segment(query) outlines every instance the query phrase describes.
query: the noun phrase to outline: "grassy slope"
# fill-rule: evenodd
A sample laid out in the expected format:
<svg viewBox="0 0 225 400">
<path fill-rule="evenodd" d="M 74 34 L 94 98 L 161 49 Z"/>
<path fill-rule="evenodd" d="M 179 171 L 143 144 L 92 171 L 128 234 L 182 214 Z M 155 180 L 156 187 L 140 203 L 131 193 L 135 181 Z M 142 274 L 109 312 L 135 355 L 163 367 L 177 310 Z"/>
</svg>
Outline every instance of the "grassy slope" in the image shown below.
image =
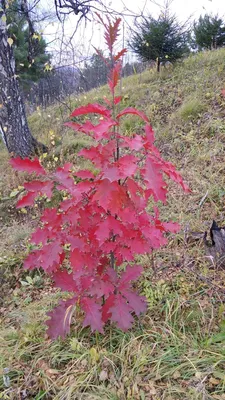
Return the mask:
<svg viewBox="0 0 225 400">
<path fill-rule="evenodd" d="M 26 240 L 36 223 L 38 211 L 20 215 L 14 211 L 15 198 L 8 198 L 13 189 L 22 184 L 23 178 L 13 173 L 8 166 L 8 157 L 4 149 L 0 148 L 0 269 L 3 297 L 0 301 L 0 369 L 8 368 L 12 386 L 8 390 L 0 377 L 0 392 L 4 398 L 15 399 L 23 398 L 34 399 L 127 399 L 166 400 L 225 399 L 225 332 L 223 328 L 224 272 L 210 269 L 203 247 L 200 243 L 186 243 L 184 231 L 203 231 L 209 228 L 214 217 L 220 225 L 224 223 L 225 165 L 224 156 L 225 102 L 220 93 L 225 81 L 225 49 L 191 57 L 171 72 L 163 71 L 159 76 L 152 70 L 130 77 L 123 81 L 123 106 L 137 106 L 149 115 L 156 132 L 157 144 L 165 157 L 175 163 L 192 189 L 191 195 L 185 195 L 172 183 L 168 203 L 162 210 L 165 220 L 174 219 L 181 223 L 182 229 L 179 235 L 170 237 L 168 247 L 154 254 L 151 260 L 144 256 L 145 277 L 140 284 L 141 289 L 147 296 L 149 303 L 149 311 L 131 332 L 124 333 L 109 327 L 105 336 L 91 335 L 88 329 L 80 329 L 79 321 L 74 323 L 71 336 L 65 341 L 50 342 L 46 339 L 43 324 L 45 312 L 55 304 L 60 294 L 50 290 L 48 283 L 43 289 L 43 276 L 35 274 L 31 275 L 28 286 L 21 286 L 20 281 L 25 281 L 29 273 L 21 271 L 20 266 L 26 246 Z M 106 92 L 106 87 L 69 100 L 66 106 L 54 106 L 43 112 L 39 110 L 29 118 L 31 131 L 53 149 L 46 162 L 50 167 L 67 159 L 77 162 L 76 151 L 89 143 L 86 138 L 75 136 L 62 125 L 69 115 L 68 105 L 73 109 L 78 105 L 93 101 L 98 102 Z M 137 117 L 130 117 L 123 122 L 126 135 L 141 128 Z"/>
</svg>

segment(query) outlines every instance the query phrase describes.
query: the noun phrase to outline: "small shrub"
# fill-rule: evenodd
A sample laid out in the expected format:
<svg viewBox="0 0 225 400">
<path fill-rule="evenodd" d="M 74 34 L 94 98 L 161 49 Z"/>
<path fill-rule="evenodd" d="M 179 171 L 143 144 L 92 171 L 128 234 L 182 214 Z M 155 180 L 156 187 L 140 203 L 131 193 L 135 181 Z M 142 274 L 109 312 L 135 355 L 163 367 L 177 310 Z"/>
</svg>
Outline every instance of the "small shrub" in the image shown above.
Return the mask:
<svg viewBox="0 0 225 400">
<path fill-rule="evenodd" d="M 145 297 L 137 295 L 132 285 L 142 273 L 142 267 L 136 264 L 136 255 L 146 253 L 167 243 L 164 233 L 168 231 L 177 232 L 179 224 L 161 221 L 156 204 L 152 215 L 147 211 L 148 201 L 165 203 L 168 189 L 163 174 L 180 184 L 183 189 L 189 191 L 173 165 L 163 159 L 154 144 L 154 133 L 147 117 L 143 112 L 131 107 L 118 110 L 122 98 L 114 93 L 121 73 L 121 59 L 126 51 L 125 48 L 116 55 L 113 50 L 119 31 L 120 19 L 116 19 L 113 24 L 108 19 L 108 25 L 99 17 L 105 28 L 105 38 L 110 52 L 112 68 L 110 72 L 108 82 L 112 99 L 105 99 L 105 105 L 96 103 L 76 108 L 71 115 L 72 121 L 65 124 L 77 132 L 81 132 L 93 139 L 97 145 L 80 150 L 78 155 L 92 162 L 96 170 L 95 174 L 88 170 L 74 171 L 73 164 L 67 163 L 49 175 L 37 159 L 33 160 L 15 158 L 11 160 L 11 165 L 17 170 L 22 170 L 42 176 L 42 179 L 24 183 L 27 194 L 19 200 L 17 207 L 32 206 L 39 195 L 51 198 L 55 190 L 63 195 L 62 200 L 57 208 L 46 209 L 42 215 L 40 227 L 33 233 L 31 240 L 37 247 L 28 255 L 24 265 L 27 269 L 42 268 L 51 276 L 56 287 L 71 293 L 71 298 L 60 302 L 59 306 L 49 313 L 48 333 L 51 338 L 62 337 L 69 333 L 72 315 L 77 309 L 77 315 L 84 314 L 83 326 L 91 326 L 92 331 L 103 332 L 104 325 L 109 321 L 114 322 L 119 328 L 126 330 L 130 328 L 134 320 L 133 314 L 139 315 L 146 310 Z M 121 134 L 121 118 L 134 115 L 139 117 L 143 125 L 142 133 L 127 137 Z M 96 126 L 89 120 L 83 120 L 83 115 L 96 114 L 100 117 Z"/>
</svg>

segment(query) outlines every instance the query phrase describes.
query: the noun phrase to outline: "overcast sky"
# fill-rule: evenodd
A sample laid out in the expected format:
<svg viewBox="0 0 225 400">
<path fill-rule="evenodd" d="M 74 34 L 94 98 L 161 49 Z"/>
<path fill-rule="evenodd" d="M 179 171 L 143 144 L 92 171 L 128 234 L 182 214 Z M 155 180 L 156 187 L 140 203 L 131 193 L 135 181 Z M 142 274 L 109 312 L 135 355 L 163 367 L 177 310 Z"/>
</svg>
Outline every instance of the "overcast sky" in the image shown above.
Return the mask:
<svg viewBox="0 0 225 400">
<path fill-rule="evenodd" d="M 84 26 L 84 23 L 74 36 L 72 43 L 73 44 L 65 45 L 67 42 L 67 38 L 71 36 L 76 25 L 77 17 L 73 16 L 69 18 L 64 27 L 64 64 L 66 59 L 71 57 L 71 51 L 74 51 L 74 61 L 85 55 L 90 55 L 94 52 L 92 45 L 99 48 L 104 48 L 103 32 L 103 28 L 93 21 Z M 204 15 L 206 13 L 218 14 L 223 17 L 225 13 L 225 0 L 173 0 L 170 7 L 171 12 L 177 15 L 178 20 L 185 21 L 190 17 L 193 19 L 197 19 L 201 14 Z M 159 6 L 155 5 L 151 0 L 105 0 L 105 5 L 117 11 L 127 14 L 132 14 L 134 15 L 144 13 L 145 15 L 149 13 L 157 17 L 160 13 L 160 5 L 162 8 L 166 0 L 154 0 Z M 55 35 L 56 36 L 61 37 L 61 26 L 57 21 L 53 24 L 49 24 L 44 31 L 47 41 L 51 41 Z M 132 24 L 133 19 L 127 15 L 125 18 L 124 31 L 125 43 L 129 30 L 128 25 Z M 55 51 L 59 50 L 59 43 L 55 42 L 52 46 Z M 52 0 L 44 0 L 49 1 L 52 7 Z"/>
<path fill-rule="evenodd" d="M 180 20 L 186 20 L 191 14 L 196 19 L 200 14 L 211 13 L 211 12 L 215 14 L 218 13 L 223 15 L 225 11 L 225 4 L 224 0 L 174 0 L 171 5 L 171 11 L 177 15 Z M 146 3 L 145 9 L 156 14 L 158 13 L 159 8 L 151 3 L 151 1 L 140 0 L 136 1 L 132 0 L 124 0 L 124 3 L 131 9 L 135 12 L 138 9 L 142 9 Z M 156 0 L 157 3 L 163 6 L 165 0 Z M 114 0 L 116 3 L 121 1 L 119 0 Z"/>
</svg>

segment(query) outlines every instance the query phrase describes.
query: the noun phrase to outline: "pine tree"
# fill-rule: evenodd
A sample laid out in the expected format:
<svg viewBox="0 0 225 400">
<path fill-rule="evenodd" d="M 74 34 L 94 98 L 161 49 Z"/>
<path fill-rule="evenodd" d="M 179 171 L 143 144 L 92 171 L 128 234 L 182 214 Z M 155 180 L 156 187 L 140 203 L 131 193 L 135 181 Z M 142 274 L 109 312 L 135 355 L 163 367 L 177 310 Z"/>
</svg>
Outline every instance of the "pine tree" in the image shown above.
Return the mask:
<svg viewBox="0 0 225 400">
<path fill-rule="evenodd" d="M 143 61 L 157 61 L 157 69 L 160 70 L 160 63 L 168 60 L 172 62 L 180 58 L 189 51 L 187 43 L 188 37 L 188 30 L 183 26 L 179 25 L 175 16 L 172 16 L 167 13 L 161 15 L 156 19 L 151 16 L 143 17 L 140 23 L 136 24 L 136 30 L 131 33 L 131 38 L 129 44 L 131 48 L 139 57 Z"/>
<path fill-rule="evenodd" d="M 225 25 L 223 20 L 217 15 L 214 16 L 205 14 L 205 16 L 200 16 L 198 21 L 194 21 L 194 40 L 197 45 L 199 50 L 208 49 L 208 50 L 217 48 L 225 45 Z"/>
<path fill-rule="evenodd" d="M 47 44 L 41 35 L 35 31 L 31 32 L 24 14 L 20 12 L 22 1 L 20 0 L 16 0 L 11 5 L 7 13 L 7 17 L 8 37 L 12 40 L 12 44 L 14 51 L 15 62 L 16 68 L 16 72 L 22 85 L 23 89 L 28 89 L 31 81 L 34 82 L 44 75 L 44 70 L 45 66 L 50 60 L 50 55 L 46 51 Z"/>
</svg>

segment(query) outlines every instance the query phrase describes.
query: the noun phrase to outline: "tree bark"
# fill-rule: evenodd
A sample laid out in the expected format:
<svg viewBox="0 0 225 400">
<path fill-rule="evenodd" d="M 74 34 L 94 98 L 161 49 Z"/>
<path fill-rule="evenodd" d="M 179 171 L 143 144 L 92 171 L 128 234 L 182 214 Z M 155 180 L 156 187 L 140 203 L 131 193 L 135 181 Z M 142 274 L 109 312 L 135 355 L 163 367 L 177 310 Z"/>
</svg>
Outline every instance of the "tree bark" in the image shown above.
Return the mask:
<svg viewBox="0 0 225 400">
<path fill-rule="evenodd" d="M 157 72 L 160 72 L 160 57 L 157 57 L 157 61 L 156 59 L 157 65 Z"/>
<path fill-rule="evenodd" d="M 29 129 L 23 99 L 21 95 L 20 88 L 15 72 L 15 63 L 12 45 L 8 40 L 6 21 L 5 8 L 6 4 L 5 0 L 0 0 L 0 133 L 5 144 L 9 152 L 12 156 L 29 157 L 36 154 L 37 155 L 44 151 L 47 151 L 46 146 L 38 142 L 32 135 Z"/>
</svg>

